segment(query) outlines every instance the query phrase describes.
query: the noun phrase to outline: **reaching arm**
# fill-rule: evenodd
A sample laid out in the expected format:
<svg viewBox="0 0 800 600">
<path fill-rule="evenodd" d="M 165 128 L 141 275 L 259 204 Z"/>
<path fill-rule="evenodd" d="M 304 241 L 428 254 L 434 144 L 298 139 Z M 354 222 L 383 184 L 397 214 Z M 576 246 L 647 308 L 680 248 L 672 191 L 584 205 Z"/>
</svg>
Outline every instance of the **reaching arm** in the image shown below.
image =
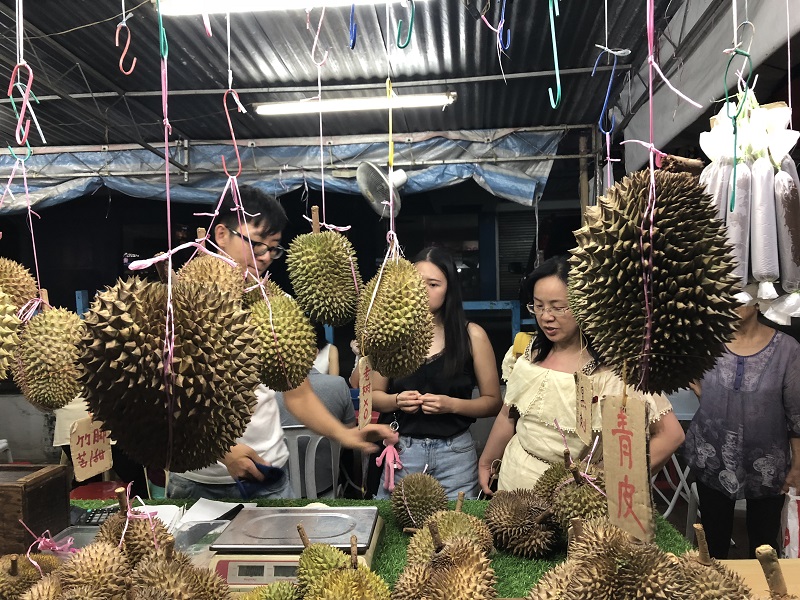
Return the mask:
<svg viewBox="0 0 800 600">
<path fill-rule="evenodd" d="M 328 374 L 333 375 L 339 375 L 339 355 L 337 347 L 332 344 L 329 351 L 329 367 Z"/>
<path fill-rule="evenodd" d="M 788 492 L 790 487 L 794 488 L 796 494 L 800 494 L 800 437 L 792 437 L 790 440 L 792 456 L 791 466 L 784 483 L 782 490 L 785 494 Z"/>
<path fill-rule="evenodd" d="M 508 406 L 503 406 L 496 418 L 479 461 L 479 481 L 483 490 L 486 494 L 491 495 L 492 493 L 488 485 L 490 476 L 491 466 L 494 461 L 502 458 L 507 445 L 515 433 L 515 425 L 514 421 L 510 416 Z"/>
<path fill-rule="evenodd" d="M 683 429 L 674 413 L 671 411 L 666 413 L 657 421 L 650 425 L 650 451 L 651 473 L 657 473 L 670 459 L 672 455 L 683 442 L 685 437 Z"/>
</svg>

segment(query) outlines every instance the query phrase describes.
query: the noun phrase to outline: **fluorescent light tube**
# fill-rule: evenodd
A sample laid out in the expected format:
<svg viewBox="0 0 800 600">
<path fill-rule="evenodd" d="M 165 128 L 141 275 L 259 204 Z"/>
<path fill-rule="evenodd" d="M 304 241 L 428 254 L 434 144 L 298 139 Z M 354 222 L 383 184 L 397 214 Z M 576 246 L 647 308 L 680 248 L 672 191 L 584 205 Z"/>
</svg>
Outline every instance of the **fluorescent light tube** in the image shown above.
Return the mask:
<svg viewBox="0 0 800 600">
<path fill-rule="evenodd" d="M 299 2 L 291 0 L 160 0 L 160 10 L 163 15 L 172 16 L 206 14 L 219 14 L 244 12 L 283 11 L 294 9 L 303 10 L 313 7 L 332 7 L 351 6 L 351 4 L 366 5 L 393 3 L 401 0 L 303 0 Z"/>
<path fill-rule="evenodd" d="M 454 91 L 445 93 L 397 95 L 390 99 L 385 96 L 350 98 L 325 98 L 321 101 L 314 99 L 290 102 L 280 102 L 255 104 L 256 114 L 274 116 L 283 115 L 316 114 L 320 112 L 353 112 L 371 110 L 388 110 L 391 102 L 392 109 L 409 108 L 436 107 L 443 108 L 453 103 L 458 96 Z"/>
</svg>

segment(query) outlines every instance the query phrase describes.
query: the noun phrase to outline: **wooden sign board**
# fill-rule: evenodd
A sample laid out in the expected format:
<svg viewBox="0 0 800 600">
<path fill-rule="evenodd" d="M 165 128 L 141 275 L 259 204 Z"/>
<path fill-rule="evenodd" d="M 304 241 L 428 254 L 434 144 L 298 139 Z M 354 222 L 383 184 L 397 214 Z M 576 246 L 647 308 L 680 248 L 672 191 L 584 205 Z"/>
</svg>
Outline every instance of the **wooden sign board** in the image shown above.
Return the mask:
<svg viewBox="0 0 800 600">
<path fill-rule="evenodd" d="M 592 442 L 592 410 L 594 394 L 593 391 L 593 386 L 591 378 L 581 372 L 574 373 L 576 388 L 576 432 L 578 436 L 585 445 L 590 446 Z"/>
<path fill-rule="evenodd" d="M 364 356 L 359 359 L 358 367 L 359 371 L 359 405 L 358 428 L 362 429 L 367 425 L 371 423 L 372 413 L 372 391 L 371 378 L 372 368 L 368 357 Z"/>
<path fill-rule="evenodd" d="M 102 429 L 103 422 L 93 421 L 91 417 L 85 417 L 72 423 L 70 430 L 70 448 L 76 481 L 82 481 L 111 469 L 113 464 L 111 453 L 110 433 Z"/>
</svg>

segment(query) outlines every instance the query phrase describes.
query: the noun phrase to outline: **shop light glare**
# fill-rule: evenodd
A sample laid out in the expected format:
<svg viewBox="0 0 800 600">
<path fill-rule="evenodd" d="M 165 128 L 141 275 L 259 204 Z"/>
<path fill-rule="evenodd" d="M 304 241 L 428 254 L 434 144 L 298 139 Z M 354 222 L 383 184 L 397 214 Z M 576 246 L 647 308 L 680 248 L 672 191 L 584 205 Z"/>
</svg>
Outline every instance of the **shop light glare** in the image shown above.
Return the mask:
<svg viewBox="0 0 800 600">
<path fill-rule="evenodd" d="M 352 98 L 332 98 L 319 100 L 313 99 L 291 102 L 280 102 L 257 104 L 255 108 L 257 114 L 269 116 L 310 114 L 317 114 L 321 112 L 353 112 L 373 110 L 388 110 L 391 104 L 392 109 L 409 108 L 439 107 L 444 108 L 455 102 L 457 95 L 454 91 L 445 93 L 398 95 L 394 96 L 390 99 L 384 96 Z"/>
<path fill-rule="evenodd" d="M 302 10 L 312 7 L 339 7 L 355 5 L 368 5 L 394 3 L 402 0 L 304 0 L 299 2 L 294 0 L 160 0 L 160 10 L 163 15 L 173 16 L 207 14 L 218 14 L 248 12 L 277 11 L 284 11 L 293 9 Z"/>
</svg>

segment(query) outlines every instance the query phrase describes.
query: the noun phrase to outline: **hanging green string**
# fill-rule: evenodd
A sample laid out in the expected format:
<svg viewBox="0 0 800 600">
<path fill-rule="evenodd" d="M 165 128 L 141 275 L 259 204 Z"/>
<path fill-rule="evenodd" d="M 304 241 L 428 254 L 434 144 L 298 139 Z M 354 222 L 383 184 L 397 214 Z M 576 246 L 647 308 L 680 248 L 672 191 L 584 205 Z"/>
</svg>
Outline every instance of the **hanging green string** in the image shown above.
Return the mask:
<svg viewBox="0 0 800 600">
<path fill-rule="evenodd" d="M 731 119 L 734 137 L 733 163 L 732 180 L 729 208 L 730 212 L 734 211 L 735 203 L 737 160 L 738 136 L 738 128 L 737 121 L 743 110 L 747 101 L 752 77 L 752 61 L 750 56 L 747 52 L 735 47 L 727 64 L 723 78 L 723 86 L 725 91 L 726 109 L 726 116 Z M 733 61 L 737 55 L 745 56 L 749 71 L 745 86 L 744 93 L 739 102 L 737 112 L 733 115 L 730 114 L 730 98 L 727 83 L 729 69 Z"/>
<path fill-rule="evenodd" d="M 160 52 L 160 56 L 165 59 L 168 57 L 169 50 L 167 37 L 165 29 L 163 25 L 162 13 L 160 9 L 160 0 L 156 0 L 156 8 L 158 16 L 159 36 Z"/>
</svg>

